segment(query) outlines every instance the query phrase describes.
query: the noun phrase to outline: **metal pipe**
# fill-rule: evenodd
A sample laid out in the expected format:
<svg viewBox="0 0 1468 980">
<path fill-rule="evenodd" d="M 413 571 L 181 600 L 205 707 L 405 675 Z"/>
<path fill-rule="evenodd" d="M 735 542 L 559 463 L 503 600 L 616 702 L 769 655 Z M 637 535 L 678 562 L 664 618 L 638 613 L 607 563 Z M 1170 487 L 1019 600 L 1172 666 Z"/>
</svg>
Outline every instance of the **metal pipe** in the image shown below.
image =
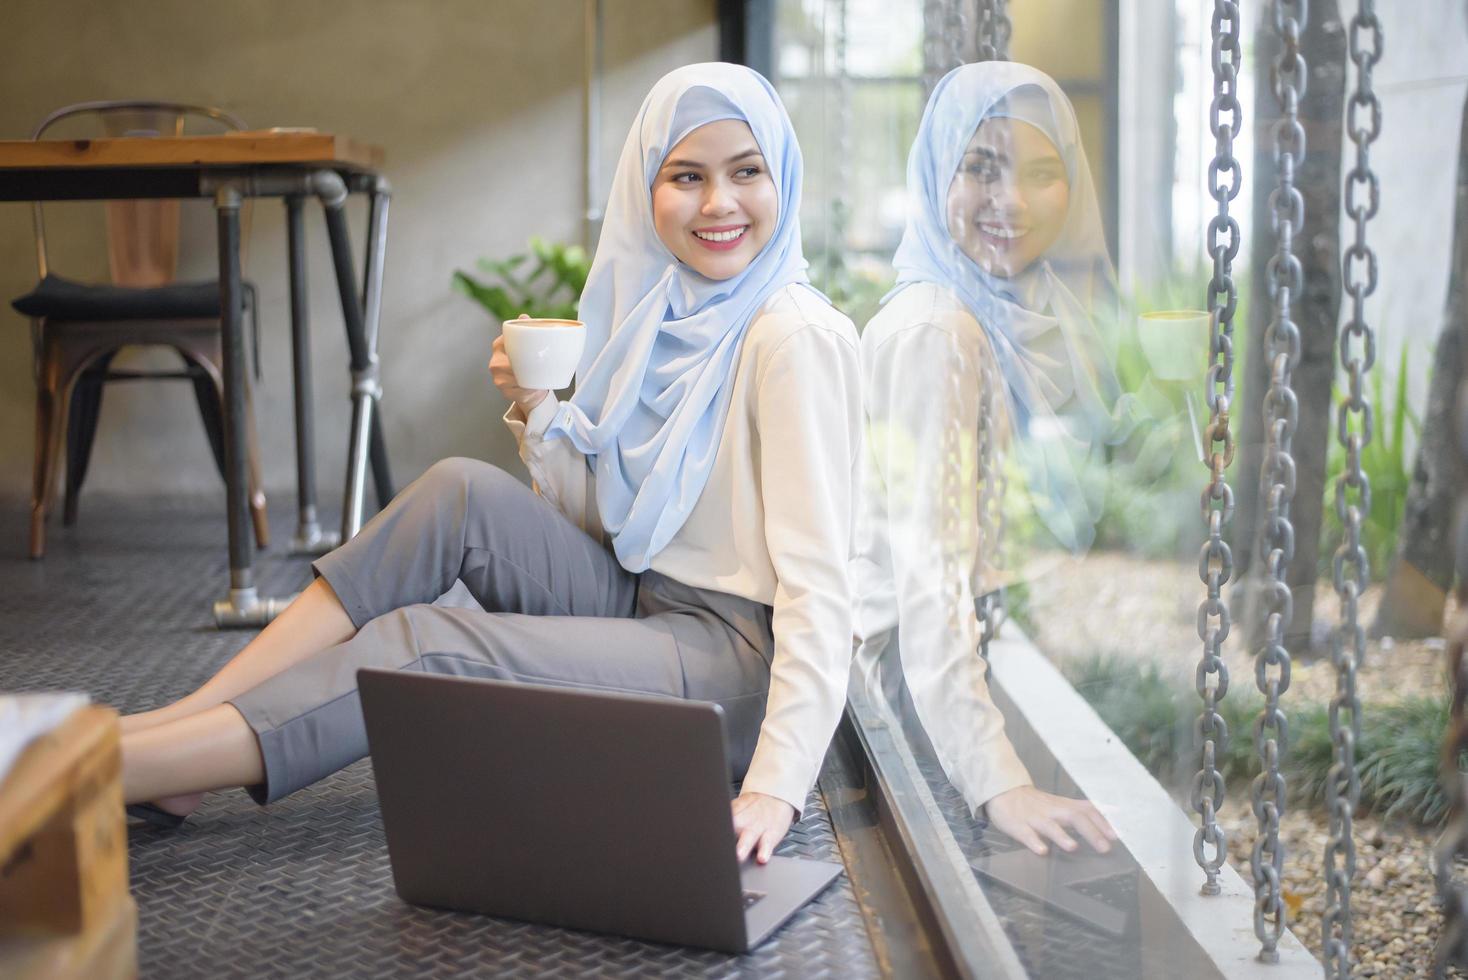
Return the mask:
<svg viewBox="0 0 1468 980">
<path fill-rule="evenodd" d="M 214 603 L 214 617 L 219 627 L 256 627 L 265 625 L 284 608 L 288 600 L 260 599 L 253 578 L 253 553 L 248 506 L 247 452 L 245 443 L 246 413 L 242 299 L 243 293 L 240 264 L 240 212 L 244 198 L 240 186 L 224 183 L 217 186 L 214 195 L 217 214 L 219 277 L 221 296 L 222 352 L 224 383 L 224 437 L 227 521 L 230 563 L 230 584 L 228 598 Z"/>
<path fill-rule="evenodd" d="M 368 347 L 375 357 L 379 335 L 382 283 L 385 265 L 388 212 L 391 201 L 391 188 L 385 178 L 377 178 L 369 191 L 369 217 L 362 289 L 362 302 Z"/>
<path fill-rule="evenodd" d="M 583 245 L 588 251 L 594 249 L 599 237 L 603 213 L 599 200 L 601 181 L 600 173 L 601 111 L 603 76 L 603 58 L 604 14 L 602 0 L 585 0 L 585 48 L 583 118 L 585 149 L 584 171 L 585 175 L 585 204 L 583 228 Z"/>
<path fill-rule="evenodd" d="M 363 297 L 364 320 L 370 357 L 376 364 L 380 326 L 382 284 L 384 275 L 388 214 L 392 189 L 385 178 L 377 177 L 369 189 L 369 217 L 366 259 L 364 272 Z M 380 404 L 373 407 L 369 451 L 376 495 L 379 508 L 385 507 L 394 494 L 383 430 Z M 380 401 L 381 389 L 379 382 L 373 401 Z"/>
<path fill-rule="evenodd" d="M 314 463 L 315 452 L 312 385 L 304 221 L 304 198 L 300 194 L 286 197 L 289 278 L 298 488 L 298 527 L 292 542 L 292 554 L 319 554 L 336 544 L 336 536 L 323 534 L 317 512 L 317 492 Z"/>
<path fill-rule="evenodd" d="M 249 536 L 249 519 L 245 489 L 248 483 L 244 420 L 245 415 L 242 289 L 240 262 L 240 213 L 243 197 L 236 187 L 229 185 L 220 188 L 215 196 L 218 230 L 218 250 L 222 335 L 222 362 L 225 396 L 224 417 L 225 464 L 231 589 L 252 588 L 252 543 Z"/>
<path fill-rule="evenodd" d="M 373 405 L 380 394 L 377 360 L 369 344 L 363 308 L 359 301 L 352 259 L 350 237 L 345 212 L 347 188 L 341 177 L 333 171 L 319 171 L 312 175 L 312 183 L 322 200 L 351 358 L 353 413 L 350 436 L 341 532 L 341 541 L 351 540 L 362 524 L 363 492 L 368 455 Z"/>
</svg>

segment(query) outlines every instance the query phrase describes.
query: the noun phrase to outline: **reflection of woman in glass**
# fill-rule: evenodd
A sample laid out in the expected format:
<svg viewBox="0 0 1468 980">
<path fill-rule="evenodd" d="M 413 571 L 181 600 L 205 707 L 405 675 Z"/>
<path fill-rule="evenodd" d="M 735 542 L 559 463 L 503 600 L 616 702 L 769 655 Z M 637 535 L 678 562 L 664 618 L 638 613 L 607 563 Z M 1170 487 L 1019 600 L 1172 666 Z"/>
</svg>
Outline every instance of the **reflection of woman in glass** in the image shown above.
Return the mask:
<svg viewBox="0 0 1468 980">
<path fill-rule="evenodd" d="M 939 81 L 926 108 L 908 163 L 909 217 L 894 263 L 898 284 L 862 335 L 863 365 L 869 427 L 868 465 L 855 571 L 862 645 L 858 659 L 870 679 L 899 666 L 916 715 L 948 777 L 974 810 L 984 805 L 994 826 L 1041 854 L 1050 841 L 1068 850 L 1077 846 L 1072 833 L 1104 850 L 1114 833 L 1091 804 L 1037 791 L 1005 734 L 986 684 L 975 598 L 1000 587 L 999 556 L 982 552 L 980 420 L 986 400 L 1041 525 L 1063 546 L 1082 549 L 1091 541 L 1094 513 L 1069 462 L 1099 440 L 1116 388 L 1092 320 L 1098 306 L 1114 296 L 1096 200 L 1072 107 L 1051 78 L 1026 65 L 993 62 L 961 66 Z"/>
<path fill-rule="evenodd" d="M 629 134 L 616 171 L 600 243 L 579 308 L 589 334 L 572 399 L 520 387 L 498 340 L 490 373 L 512 406 L 507 418 L 539 493 L 485 462 L 461 459 L 441 461 L 395 498 L 358 536 L 314 565 L 319 578 L 201 690 L 167 707 L 124 719 L 124 792 L 158 823 L 197 808 L 201 790 L 244 784 L 263 803 L 322 778 L 367 751 L 354 677 L 362 665 L 445 672 L 710 700 L 724 707 L 735 767 L 746 776 L 732 810 L 739 856 L 765 861 L 803 807 L 843 707 L 851 658 L 850 541 L 860 433 L 859 361 L 855 328 L 807 284 L 798 217 L 803 164 L 791 123 L 770 83 L 746 67 L 710 63 L 679 68 L 653 86 Z M 450 608 L 437 601 L 458 580 L 469 588 L 475 608 Z"/>
</svg>

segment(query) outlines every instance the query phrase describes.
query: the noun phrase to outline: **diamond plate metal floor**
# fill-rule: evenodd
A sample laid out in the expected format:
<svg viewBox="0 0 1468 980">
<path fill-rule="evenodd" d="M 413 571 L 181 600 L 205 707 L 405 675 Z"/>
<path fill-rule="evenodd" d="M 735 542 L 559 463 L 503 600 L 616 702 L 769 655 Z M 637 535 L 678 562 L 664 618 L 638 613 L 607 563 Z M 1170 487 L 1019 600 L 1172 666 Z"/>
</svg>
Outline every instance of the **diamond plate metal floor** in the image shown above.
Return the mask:
<svg viewBox="0 0 1468 980">
<path fill-rule="evenodd" d="M 138 903 L 140 972 L 144 977 L 565 977 L 876 977 L 879 973 L 851 885 L 843 876 L 754 954 L 738 957 L 407 906 L 394 894 L 370 766 L 365 761 L 266 809 L 257 807 L 242 793 L 215 793 L 181 831 L 133 830 L 130 839 L 132 887 Z M 77 689 L 128 713 L 157 706 L 196 688 L 250 636 L 213 630 L 209 607 L 227 582 L 222 509 L 193 502 L 161 503 L 112 502 L 86 497 L 77 528 L 52 527 L 45 561 L 25 559 L 26 507 L 12 501 L 0 508 L 0 690 Z M 829 819 L 818 793 L 778 853 L 840 861 Z M 310 580 L 306 560 L 278 557 L 280 545 L 256 565 L 262 594 L 287 594 Z M 289 514 L 275 513 L 271 532 L 283 544 L 293 529 Z"/>
</svg>

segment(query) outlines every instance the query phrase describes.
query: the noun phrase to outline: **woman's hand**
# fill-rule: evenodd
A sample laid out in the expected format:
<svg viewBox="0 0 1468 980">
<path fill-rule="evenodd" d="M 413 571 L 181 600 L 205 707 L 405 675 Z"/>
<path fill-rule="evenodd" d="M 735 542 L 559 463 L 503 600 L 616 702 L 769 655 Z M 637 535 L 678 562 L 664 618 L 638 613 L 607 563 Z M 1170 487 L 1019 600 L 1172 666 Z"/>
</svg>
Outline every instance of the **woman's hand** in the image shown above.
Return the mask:
<svg viewBox="0 0 1468 980">
<path fill-rule="evenodd" d="M 1000 794 L 985 804 L 992 825 L 1039 855 L 1048 853 L 1046 838 L 1068 853 L 1079 846 L 1066 830 L 1072 830 L 1098 852 L 1110 851 L 1110 842 L 1117 839 L 1116 833 L 1092 803 L 1046 793 L 1031 786 L 1020 786 Z"/>
<path fill-rule="evenodd" d="M 505 348 L 504 339 L 502 335 L 495 338 L 492 349 L 492 356 L 488 365 L 493 382 L 506 399 L 519 406 L 526 417 L 544 399 L 549 392 L 543 389 L 526 389 L 518 385 Z"/>
<path fill-rule="evenodd" d="M 742 794 L 732 801 L 733 824 L 737 836 L 736 855 L 741 862 L 753 851 L 759 864 L 767 863 L 775 847 L 788 831 L 795 815 L 794 807 L 784 801 L 764 794 L 750 792 Z"/>
</svg>

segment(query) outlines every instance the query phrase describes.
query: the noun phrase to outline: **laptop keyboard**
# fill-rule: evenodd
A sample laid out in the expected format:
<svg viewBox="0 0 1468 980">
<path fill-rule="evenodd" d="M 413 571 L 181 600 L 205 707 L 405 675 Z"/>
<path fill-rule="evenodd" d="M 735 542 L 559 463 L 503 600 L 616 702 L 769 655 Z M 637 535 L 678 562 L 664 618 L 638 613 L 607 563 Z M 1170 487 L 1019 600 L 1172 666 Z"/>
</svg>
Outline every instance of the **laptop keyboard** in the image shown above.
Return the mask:
<svg viewBox="0 0 1468 980">
<path fill-rule="evenodd" d="M 743 899 L 743 908 L 748 909 L 766 896 L 766 893 L 751 891 L 743 891 L 742 895 Z"/>
</svg>

